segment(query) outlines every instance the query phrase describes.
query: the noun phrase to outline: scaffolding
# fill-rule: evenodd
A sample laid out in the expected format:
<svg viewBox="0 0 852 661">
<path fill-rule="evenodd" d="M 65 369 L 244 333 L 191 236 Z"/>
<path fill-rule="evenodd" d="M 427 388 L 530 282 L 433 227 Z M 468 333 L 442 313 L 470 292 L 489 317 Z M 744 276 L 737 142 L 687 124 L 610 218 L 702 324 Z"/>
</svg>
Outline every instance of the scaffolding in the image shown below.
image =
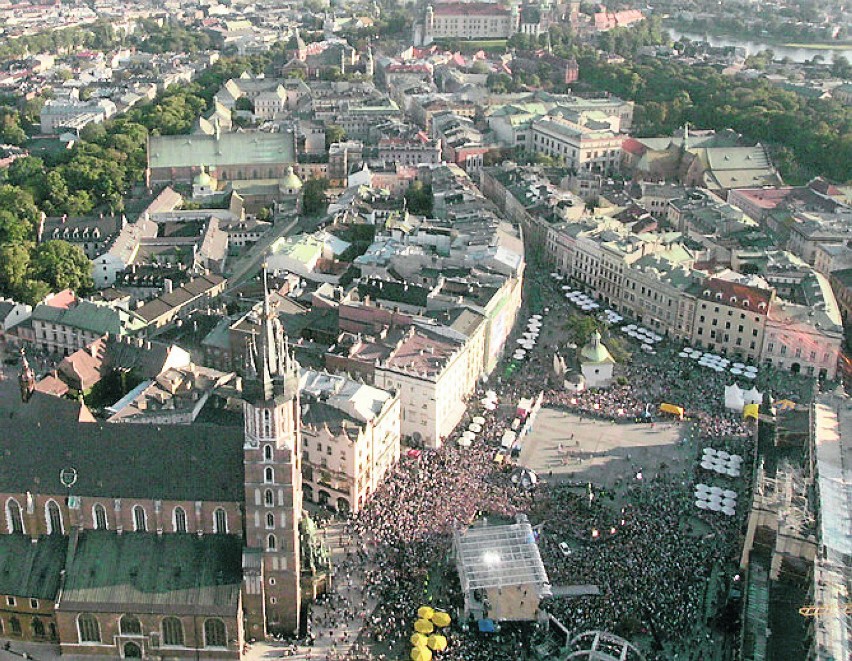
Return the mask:
<svg viewBox="0 0 852 661">
<path fill-rule="evenodd" d="M 462 589 L 465 595 L 465 613 L 484 614 L 488 610 L 482 605 L 489 593 L 515 588 L 524 588 L 536 602 L 552 594 L 550 583 L 540 555 L 533 530 L 525 515 L 517 515 L 515 524 L 501 525 L 478 525 L 454 532 L 454 547 L 457 568 Z"/>
</svg>

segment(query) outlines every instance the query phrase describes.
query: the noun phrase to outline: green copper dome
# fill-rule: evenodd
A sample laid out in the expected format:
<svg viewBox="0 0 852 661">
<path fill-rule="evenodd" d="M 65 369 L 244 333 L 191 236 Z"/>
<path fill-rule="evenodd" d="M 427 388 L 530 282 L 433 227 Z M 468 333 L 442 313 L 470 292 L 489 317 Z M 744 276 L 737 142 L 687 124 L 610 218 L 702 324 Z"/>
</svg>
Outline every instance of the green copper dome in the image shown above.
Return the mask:
<svg viewBox="0 0 852 661">
<path fill-rule="evenodd" d="M 602 363 L 615 362 L 607 348 L 601 342 L 601 335 L 597 330 L 592 334 L 590 342 L 583 347 L 581 351 L 581 358 L 582 362 L 595 363 Z"/>
<path fill-rule="evenodd" d="M 293 167 L 289 166 L 285 175 L 280 182 L 280 187 L 289 190 L 296 190 L 302 188 L 302 183 L 298 176 L 294 172 Z"/>
</svg>

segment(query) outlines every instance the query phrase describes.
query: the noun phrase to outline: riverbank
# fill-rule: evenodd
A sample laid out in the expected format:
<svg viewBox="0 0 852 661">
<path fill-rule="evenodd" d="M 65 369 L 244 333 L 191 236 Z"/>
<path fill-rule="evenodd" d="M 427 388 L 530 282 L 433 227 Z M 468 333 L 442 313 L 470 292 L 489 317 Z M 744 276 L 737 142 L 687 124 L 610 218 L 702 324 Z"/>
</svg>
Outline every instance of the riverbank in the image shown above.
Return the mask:
<svg viewBox="0 0 852 661">
<path fill-rule="evenodd" d="M 846 42 L 842 42 L 840 43 L 782 43 L 778 45 L 789 48 L 816 50 L 820 50 L 843 51 L 852 49 L 852 43 Z"/>
<path fill-rule="evenodd" d="M 685 35 L 703 35 L 724 40 L 739 40 L 764 43 L 770 46 L 816 50 L 843 50 L 852 49 L 852 41 L 839 42 L 835 41 L 793 42 L 788 41 L 789 37 L 757 34 L 747 31 L 732 31 L 717 27 L 698 26 L 688 23 L 664 21 L 662 28 Z"/>
<path fill-rule="evenodd" d="M 709 43 L 712 47 L 730 47 L 743 49 L 747 55 L 755 55 L 762 51 L 772 50 L 776 60 L 787 58 L 792 61 L 802 63 L 812 60 L 814 56 L 819 55 L 823 57 L 825 61 L 830 62 L 835 55 L 842 55 L 852 60 L 852 44 L 846 43 L 787 43 L 780 40 L 776 41 L 769 37 L 765 38 L 746 36 L 733 36 L 729 34 L 714 34 L 712 30 L 700 31 L 684 31 L 670 23 L 666 23 L 663 28 L 668 31 L 674 41 L 684 38 L 694 41 Z"/>
</svg>

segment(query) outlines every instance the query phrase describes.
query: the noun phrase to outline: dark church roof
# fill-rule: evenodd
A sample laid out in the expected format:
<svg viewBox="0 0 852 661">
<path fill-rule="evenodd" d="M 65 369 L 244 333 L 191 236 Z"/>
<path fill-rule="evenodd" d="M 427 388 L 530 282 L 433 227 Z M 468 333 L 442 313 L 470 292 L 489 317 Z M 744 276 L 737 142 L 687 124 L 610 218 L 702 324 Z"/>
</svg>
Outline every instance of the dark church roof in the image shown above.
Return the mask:
<svg viewBox="0 0 852 661">
<path fill-rule="evenodd" d="M 60 470 L 70 467 L 77 471 L 78 478 L 71 493 L 82 496 L 239 502 L 244 499 L 243 428 L 199 424 L 185 425 L 159 425 L 96 422 L 78 423 L 80 405 L 75 402 L 35 392 L 29 403 L 23 404 L 7 390 L 0 399 L 0 422 L 3 432 L 0 436 L 0 492 L 15 493 L 62 494 L 65 490 L 59 479 Z"/>
<path fill-rule="evenodd" d="M 54 600 L 59 586 L 60 574 L 65 562 L 68 538 L 60 535 L 42 536 L 35 542 L 28 536 L 17 534 L 0 535 L 0 594 L 39 599 Z"/>
<path fill-rule="evenodd" d="M 91 530 L 81 532 L 71 552 L 60 602 L 59 609 L 89 609 L 95 606 L 108 606 L 112 609 L 140 613 L 196 614 L 234 616 L 238 607 L 242 573 L 242 539 L 234 535 L 157 534 L 130 532 L 118 535 L 110 531 Z"/>
</svg>

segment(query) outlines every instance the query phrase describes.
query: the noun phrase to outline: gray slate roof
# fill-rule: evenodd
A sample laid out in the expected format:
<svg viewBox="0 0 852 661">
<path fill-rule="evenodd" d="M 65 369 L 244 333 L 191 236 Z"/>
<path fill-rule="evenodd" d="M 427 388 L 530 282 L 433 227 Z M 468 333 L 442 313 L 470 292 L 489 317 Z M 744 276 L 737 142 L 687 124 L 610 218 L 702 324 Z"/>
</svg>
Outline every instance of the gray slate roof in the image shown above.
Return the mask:
<svg viewBox="0 0 852 661">
<path fill-rule="evenodd" d="M 79 477 L 72 493 L 80 496 L 240 502 L 244 499 L 243 436 L 243 428 L 208 425 L 158 425 L 119 423 L 78 423 L 78 403 L 35 392 L 27 405 L 4 398 L 0 405 L 0 419 L 4 422 L 0 439 L 0 493 L 25 493 L 59 494 L 65 491 L 57 478 L 63 468 L 74 467 Z"/>
</svg>

